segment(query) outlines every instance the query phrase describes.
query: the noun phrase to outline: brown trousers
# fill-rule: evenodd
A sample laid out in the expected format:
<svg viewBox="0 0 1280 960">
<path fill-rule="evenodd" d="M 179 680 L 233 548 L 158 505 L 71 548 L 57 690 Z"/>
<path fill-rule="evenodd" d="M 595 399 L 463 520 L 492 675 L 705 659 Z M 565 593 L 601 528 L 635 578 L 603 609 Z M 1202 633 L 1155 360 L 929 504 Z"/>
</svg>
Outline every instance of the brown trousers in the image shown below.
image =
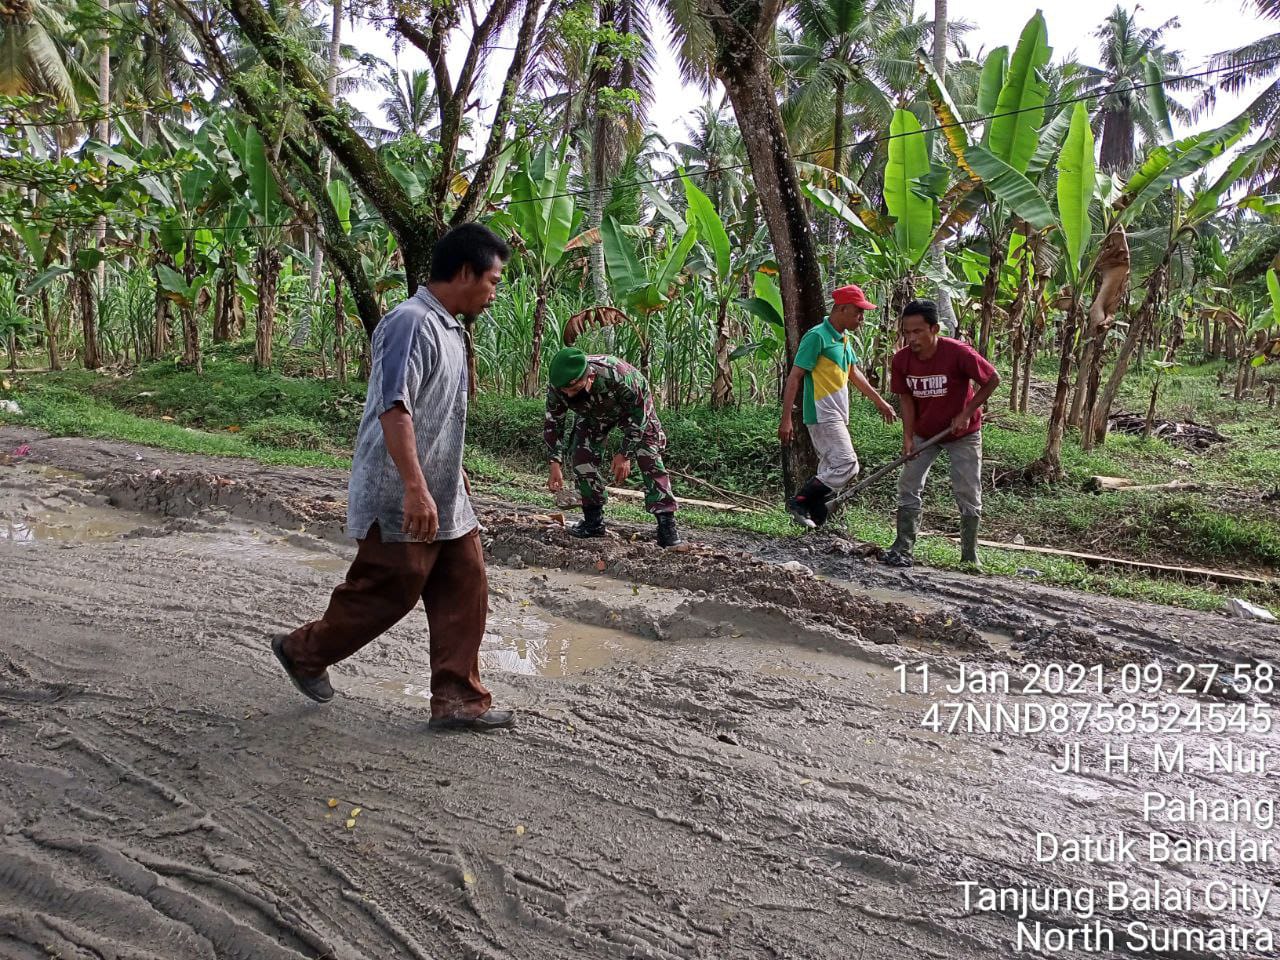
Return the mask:
<svg viewBox="0 0 1280 960">
<path fill-rule="evenodd" d="M 347 658 L 400 621 L 421 599 L 426 611 L 430 633 L 431 716 L 475 716 L 490 709 L 491 695 L 480 681 L 478 653 L 484 633 L 488 606 L 487 575 L 478 529 L 458 539 L 432 542 L 383 542 L 376 523 L 358 543 L 358 552 L 343 582 L 334 591 L 324 616 L 295 630 L 285 641 L 285 652 L 302 675 L 318 676 L 329 666 Z"/>
</svg>

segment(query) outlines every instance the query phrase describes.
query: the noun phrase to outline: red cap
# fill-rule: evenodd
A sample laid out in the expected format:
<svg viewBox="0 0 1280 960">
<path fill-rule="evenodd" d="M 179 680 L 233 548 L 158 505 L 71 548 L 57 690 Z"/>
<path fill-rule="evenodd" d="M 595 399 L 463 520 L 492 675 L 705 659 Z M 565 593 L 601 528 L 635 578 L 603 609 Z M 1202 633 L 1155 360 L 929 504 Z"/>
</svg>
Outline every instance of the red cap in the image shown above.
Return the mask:
<svg viewBox="0 0 1280 960">
<path fill-rule="evenodd" d="M 856 285 L 847 285 L 835 289 L 832 294 L 832 298 L 835 305 L 851 304 L 866 310 L 877 309 L 876 305 L 868 300 L 860 287 Z"/>
</svg>

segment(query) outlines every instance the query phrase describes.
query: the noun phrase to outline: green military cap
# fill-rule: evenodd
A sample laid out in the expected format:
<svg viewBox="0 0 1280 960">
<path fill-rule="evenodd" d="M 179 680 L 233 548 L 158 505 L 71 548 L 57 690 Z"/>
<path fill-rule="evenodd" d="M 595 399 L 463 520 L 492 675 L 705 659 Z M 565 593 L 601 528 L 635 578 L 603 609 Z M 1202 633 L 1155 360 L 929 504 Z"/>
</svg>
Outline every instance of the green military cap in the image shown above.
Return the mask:
<svg viewBox="0 0 1280 960">
<path fill-rule="evenodd" d="M 549 377 L 551 385 L 558 389 L 563 388 L 581 377 L 586 373 L 588 365 L 587 357 L 582 350 L 575 348 L 564 348 L 557 353 L 551 361 Z"/>
</svg>

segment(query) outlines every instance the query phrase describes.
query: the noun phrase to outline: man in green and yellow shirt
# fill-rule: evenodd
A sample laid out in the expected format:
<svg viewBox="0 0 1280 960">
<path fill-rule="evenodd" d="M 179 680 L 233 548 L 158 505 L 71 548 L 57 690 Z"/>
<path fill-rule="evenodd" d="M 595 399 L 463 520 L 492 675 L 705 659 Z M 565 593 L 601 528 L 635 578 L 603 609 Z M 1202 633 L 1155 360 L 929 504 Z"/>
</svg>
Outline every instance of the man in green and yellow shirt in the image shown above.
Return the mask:
<svg viewBox="0 0 1280 960">
<path fill-rule="evenodd" d="M 798 393 L 803 385 L 803 419 L 819 457 L 819 471 L 787 503 L 788 512 L 800 524 L 811 529 L 822 525 L 827 518 L 827 504 L 861 469 L 848 430 L 849 406 L 848 385 L 851 381 L 858 390 L 876 405 L 886 423 L 894 423 L 897 415 L 856 366 L 858 360 L 850 337 L 863 321 L 865 311 L 876 308 L 855 284 L 835 289 L 830 315 L 821 323 L 807 331 L 801 341 L 784 388 L 778 438 L 785 445 L 790 443 L 794 434 L 792 410 Z"/>
</svg>

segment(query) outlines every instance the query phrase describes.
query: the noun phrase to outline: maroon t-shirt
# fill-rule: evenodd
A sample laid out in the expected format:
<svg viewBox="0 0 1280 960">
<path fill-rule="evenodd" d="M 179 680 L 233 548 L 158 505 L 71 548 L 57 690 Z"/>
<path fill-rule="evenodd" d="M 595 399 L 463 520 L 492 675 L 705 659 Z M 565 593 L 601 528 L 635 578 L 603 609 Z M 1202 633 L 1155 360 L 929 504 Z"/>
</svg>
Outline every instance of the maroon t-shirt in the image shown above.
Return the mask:
<svg viewBox="0 0 1280 960">
<path fill-rule="evenodd" d="M 974 397 L 974 381 L 985 384 L 995 373 L 994 367 L 974 349 L 968 345 L 947 337 L 939 337 L 934 355 L 927 360 L 920 359 L 908 347 L 897 351 L 892 360 L 891 391 L 898 394 L 910 394 L 914 397 L 916 414 L 914 431 L 919 437 L 930 438 L 944 430 Z M 953 436 L 960 437 L 980 431 L 983 413 L 980 409 L 975 412 L 966 429 Z"/>
</svg>

